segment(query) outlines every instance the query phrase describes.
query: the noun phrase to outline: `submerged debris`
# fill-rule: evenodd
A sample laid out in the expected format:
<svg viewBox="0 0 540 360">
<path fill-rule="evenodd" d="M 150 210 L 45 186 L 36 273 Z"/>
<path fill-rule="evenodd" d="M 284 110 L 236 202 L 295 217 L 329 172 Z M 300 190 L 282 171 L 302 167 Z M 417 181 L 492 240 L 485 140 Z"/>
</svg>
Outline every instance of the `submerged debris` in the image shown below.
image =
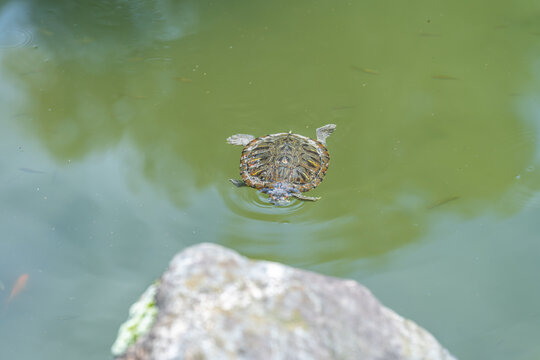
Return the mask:
<svg viewBox="0 0 540 360">
<path fill-rule="evenodd" d="M 352 69 L 363 72 L 369 74 L 375 75 L 379 75 L 381 73 L 377 70 L 368 68 L 365 68 L 353 65 L 354 66 L 351 66 Z"/>
<path fill-rule="evenodd" d="M 433 209 L 440 206 L 444 205 L 452 201 L 456 200 L 460 198 L 459 196 L 449 196 L 451 197 L 444 198 L 433 203 L 427 207 L 428 210 Z"/>
<path fill-rule="evenodd" d="M 18 277 L 18 278 L 13 287 L 9 297 L 8 298 L 5 302 L 3 309 L 3 312 L 5 312 L 10 304 L 16 296 L 24 290 L 28 282 L 29 276 L 28 274 L 23 274 Z"/>
<path fill-rule="evenodd" d="M 192 81 L 192 79 L 183 77 L 174 77 L 174 81 L 175 80 L 182 83 L 191 83 Z"/>
<path fill-rule="evenodd" d="M 19 170 L 23 172 L 35 174 L 45 174 L 45 172 L 40 170 L 37 170 L 29 168 L 24 167 L 20 167 Z"/>
</svg>

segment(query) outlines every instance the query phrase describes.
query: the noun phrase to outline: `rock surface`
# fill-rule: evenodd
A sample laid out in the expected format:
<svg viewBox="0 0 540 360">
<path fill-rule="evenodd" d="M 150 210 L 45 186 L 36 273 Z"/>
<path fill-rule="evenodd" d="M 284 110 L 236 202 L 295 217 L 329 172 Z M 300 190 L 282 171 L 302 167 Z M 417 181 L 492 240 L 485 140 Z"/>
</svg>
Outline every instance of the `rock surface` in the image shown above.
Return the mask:
<svg viewBox="0 0 540 360">
<path fill-rule="evenodd" d="M 380 304 L 370 291 L 354 281 L 332 278 L 266 261 L 252 261 L 228 249 L 212 244 L 201 244 L 187 249 L 176 255 L 158 284 L 156 298 L 157 316 L 149 331 L 143 335 L 118 358 L 123 360 L 236 359 L 344 359 L 382 360 L 401 359 L 449 360 L 454 358 L 425 330 Z"/>
</svg>

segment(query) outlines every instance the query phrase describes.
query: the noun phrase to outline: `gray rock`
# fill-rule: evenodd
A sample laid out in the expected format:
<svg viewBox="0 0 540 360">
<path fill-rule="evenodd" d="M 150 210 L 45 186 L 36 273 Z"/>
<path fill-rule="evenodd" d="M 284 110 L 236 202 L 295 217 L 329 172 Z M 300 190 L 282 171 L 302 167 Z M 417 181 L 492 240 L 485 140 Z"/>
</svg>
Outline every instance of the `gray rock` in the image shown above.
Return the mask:
<svg viewBox="0 0 540 360">
<path fill-rule="evenodd" d="M 201 244 L 182 251 L 175 257 L 157 285 L 155 300 L 157 315 L 153 324 L 119 359 L 128 360 L 140 359 L 165 360 L 194 359 L 360 359 L 366 360 L 388 359 L 454 359 L 427 331 L 380 304 L 370 291 L 354 281 L 332 278 L 266 261 L 252 261 L 228 249 L 212 244 Z"/>
</svg>

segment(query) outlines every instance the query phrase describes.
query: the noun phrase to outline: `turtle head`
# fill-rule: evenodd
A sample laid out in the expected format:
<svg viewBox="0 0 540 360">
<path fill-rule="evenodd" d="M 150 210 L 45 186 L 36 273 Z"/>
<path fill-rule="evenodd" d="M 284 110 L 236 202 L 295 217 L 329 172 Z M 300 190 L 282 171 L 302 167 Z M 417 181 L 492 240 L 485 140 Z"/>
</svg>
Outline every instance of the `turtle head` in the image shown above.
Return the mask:
<svg viewBox="0 0 540 360">
<path fill-rule="evenodd" d="M 283 206 L 290 203 L 289 197 L 292 196 L 292 191 L 295 191 L 289 187 L 280 183 L 276 183 L 272 188 L 266 188 L 261 191 L 269 195 L 269 198 L 272 203 L 279 206 Z"/>
<path fill-rule="evenodd" d="M 269 193 L 269 198 L 272 203 L 279 206 L 284 206 L 289 204 L 290 202 L 289 198 L 290 194 L 286 193 Z"/>
</svg>

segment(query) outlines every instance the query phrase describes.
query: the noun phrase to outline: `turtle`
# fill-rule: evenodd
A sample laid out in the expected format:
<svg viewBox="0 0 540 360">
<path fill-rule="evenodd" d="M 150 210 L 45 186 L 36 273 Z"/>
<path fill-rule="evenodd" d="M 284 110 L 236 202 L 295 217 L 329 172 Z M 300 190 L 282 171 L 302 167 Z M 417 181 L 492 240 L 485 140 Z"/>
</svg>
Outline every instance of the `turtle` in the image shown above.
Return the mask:
<svg viewBox="0 0 540 360">
<path fill-rule="evenodd" d="M 305 196 L 301 193 L 311 190 L 320 184 L 324 177 L 329 165 L 330 156 L 326 148 L 326 140 L 335 130 L 336 124 L 328 124 L 316 130 L 316 140 L 291 132 L 272 134 L 255 138 L 253 135 L 243 134 L 235 134 L 226 139 L 229 144 L 244 146 L 240 161 L 240 174 L 243 180 L 229 179 L 236 187 L 247 186 L 257 189 L 268 195 L 271 202 L 277 205 L 284 205 L 288 203 L 290 197 L 308 201 L 315 201 L 321 198 Z"/>
</svg>

